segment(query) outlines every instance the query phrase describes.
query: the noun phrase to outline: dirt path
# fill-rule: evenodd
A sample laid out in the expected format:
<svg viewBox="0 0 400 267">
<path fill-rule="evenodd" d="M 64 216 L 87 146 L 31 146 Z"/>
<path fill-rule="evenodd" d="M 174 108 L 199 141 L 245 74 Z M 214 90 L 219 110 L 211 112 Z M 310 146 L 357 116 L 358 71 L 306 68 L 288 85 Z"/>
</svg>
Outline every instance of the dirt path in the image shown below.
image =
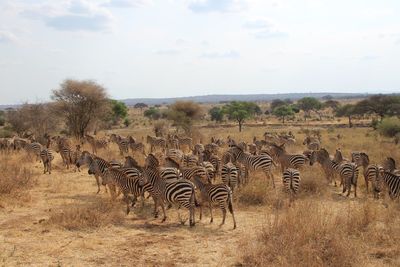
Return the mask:
<svg viewBox="0 0 400 267">
<path fill-rule="evenodd" d="M 180 225 L 177 213 L 175 209 L 168 210 L 168 221 L 162 224 L 159 219 L 152 219 L 149 214 L 146 218 L 132 213 L 126 217 L 122 225 L 112 225 L 88 231 L 70 231 L 47 223 L 50 213 L 59 210 L 68 205 L 86 205 L 110 197 L 105 193 L 95 194 L 96 189 L 94 177 L 87 174 L 86 170 L 79 173 L 58 169 L 54 170 L 52 175 L 45 175 L 39 174 L 42 170 L 40 165 L 36 164 L 34 169 L 38 174 L 38 184 L 29 192 L 31 200 L 21 206 L 9 207 L 0 210 L 0 265 L 8 266 L 21 265 L 52 266 L 93 266 L 101 264 L 130 266 L 134 265 L 159 266 L 191 265 L 202 266 L 223 266 L 232 265 L 237 262 L 238 246 L 241 239 L 253 234 L 262 227 L 263 218 L 267 213 L 264 207 L 245 209 L 236 209 L 238 228 L 234 231 L 231 217 L 228 212 L 227 222 L 223 227 L 219 227 L 221 216 L 220 212 L 216 211 L 214 224 L 209 224 L 208 214 L 193 228 Z M 150 209 L 151 202 L 149 199 L 146 208 Z M 125 207 L 121 202 L 121 210 Z"/>
</svg>

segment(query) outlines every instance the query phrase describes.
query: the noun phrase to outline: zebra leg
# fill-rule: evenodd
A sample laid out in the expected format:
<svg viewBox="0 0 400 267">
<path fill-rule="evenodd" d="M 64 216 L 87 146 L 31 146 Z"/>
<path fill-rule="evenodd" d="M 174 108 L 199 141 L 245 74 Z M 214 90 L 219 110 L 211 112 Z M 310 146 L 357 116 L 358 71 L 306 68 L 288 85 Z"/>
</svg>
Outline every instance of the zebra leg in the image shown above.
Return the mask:
<svg viewBox="0 0 400 267">
<path fill-rule="evenodd" d="M 95 174 L 95 177 L 98 188 L 98 190 L 96 194 L 98 194 L 100 191 L 100 182 L 99 178 L 97 174 Z"/>
<path fill-rule="evenodd" d="M 368 176 L 364 175 L 365 182 L 366 188 L 366 192 L 368 195 L 369 191 L 369 185 Z"/>
<path fill-rule="evenodd" d="M 220 207 L 222 211 L 223 215 L 222 223 L 219 225 L 221 226 L 225 224 L 226 216 L 226 208 L 223 202 L 222 204 L 221 202 Z"/>
<path fill-rule="evenodd" d="M 200 215 L 199 216 L 199 220 L 202 220 L 202 205 L 203 204 L 199 205 Z"/>
<path fill-rule="evenodd" d="M 163 213 L 163 218 L 161 222 L 165 222 L 167 218 L 166 214 L 166 210 L 163 202 L 161 200 L 160 204 L 161 202 L 161 206 Z"/>
<path fill-rule="evenodd" d="M 211 202 L 209 202 L 210 216 L 211 216 L 210 223 L 213 223 L 213 219 L 212 206 Z"/>
<path fill-rule="evenodd" d="M 228 208 L 230 212 L 232 215 L 232 217 L 234 225 L 233 229 L 236 229 L 236 222 L 234 214 L 232 199 L 232 195 L 231 194 L 228 200 Z"/>
</svg>

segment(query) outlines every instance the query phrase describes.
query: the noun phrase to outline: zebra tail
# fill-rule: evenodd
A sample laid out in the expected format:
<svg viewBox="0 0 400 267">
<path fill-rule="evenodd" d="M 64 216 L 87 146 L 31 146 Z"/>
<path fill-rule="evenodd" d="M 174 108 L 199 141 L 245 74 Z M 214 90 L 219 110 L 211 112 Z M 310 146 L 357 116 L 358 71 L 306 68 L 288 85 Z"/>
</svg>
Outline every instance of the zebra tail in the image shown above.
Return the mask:
<svg viewBox="0 0 400 267">
<path fill-rule="evenodd" d="M 232 191 L 229 187 L 228 198 L 228 207 L 231 214 L 233 214 L 233 210 L 232 199 Z"/>
<path fill-rule="evenodd" d="M 200 207 L 200 205 L 197 200 L 196 195 L 194 187 L 192 191 L 192 196 L 195 207 Z"/>
</svg>

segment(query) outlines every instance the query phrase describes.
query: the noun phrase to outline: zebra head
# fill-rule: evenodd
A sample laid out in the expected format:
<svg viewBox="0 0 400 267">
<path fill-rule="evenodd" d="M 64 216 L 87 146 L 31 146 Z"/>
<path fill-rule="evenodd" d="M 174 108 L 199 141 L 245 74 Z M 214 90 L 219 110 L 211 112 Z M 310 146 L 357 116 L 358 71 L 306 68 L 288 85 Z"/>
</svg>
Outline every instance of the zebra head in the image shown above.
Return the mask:
<svg viewBox="0 0 400 267">
<path fill-rule="evenodd" d="M 88 163 L 92 158 L 91 159 L 91 154 L 87 151 L 83 151 L 80 157 L 76 163 L 76 165 L 79 169 L 79 167 L 84 165 Z"/>
</svg>

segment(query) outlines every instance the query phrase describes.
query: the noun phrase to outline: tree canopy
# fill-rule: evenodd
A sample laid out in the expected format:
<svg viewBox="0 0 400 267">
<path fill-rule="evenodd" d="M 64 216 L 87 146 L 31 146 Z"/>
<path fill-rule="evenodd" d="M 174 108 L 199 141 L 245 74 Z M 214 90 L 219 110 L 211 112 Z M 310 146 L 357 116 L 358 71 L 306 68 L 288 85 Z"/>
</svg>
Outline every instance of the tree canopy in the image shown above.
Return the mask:
<svg viewBox="0 0 400 267">
<path fill-rule="evenodd" d="M 310 112 L 313 111 L 317 113 L 323 106 L 321 102 L 317 99 L 313 97 L 304 97 L 297 102 L 297 107 L 305 112 L 305 119 L 310 116 Z"/>
<path fill-rule="evenodd" d="M 223 110 L 219 107 L 214 107 L 210 109 L 208 113 L 209 113 L 210 116 L 212 121 L 221 122 L 223 119 Z"/>
<path fill-rule="evenodd" d="M 285 123 L 285 118 L 289 117 L 294 115 L 295 113 L 292 108 L 291 105 L 281 105 L 283 106 L 279 106 L 273 110 L 273 114 L 276 116 L 281 118 L 282 119 L 282 123 Z"/>
<path fill-rule="evenodd" d="M 243 130 L 242 129 L 243 122 L 247 119 L 253 117 L 255 114 L 259 114 L 261 111 L 260 107 L 256 104 L 252 102 L 234 101 L 230 103 L 223 106 L 223 113 L 227 115 L 228 119 L 233 120 L 234 120 L 238 123 L 239 127 L 239 131 Z"/>
<path fill-rule="evenodd" d="M 356 103 L 356 110 L 360 113 L 370 113 L 378 115 L 382 121 L 384 116 L 400 116 L 400 96 L 388 95 L 375 95 Z"/>
<path fill-rule="evenodd" d="M 178 101 L 168 107 L 167 116 L 168 119 L 173 121 L 175 126 L 178 128 L 182 128 L 186 133 L 190 133 L 192 127 L 193 121 L 199 119 L 203 115 L 201 106 L 195 102 L 189 101 Z"/>
</svg>

